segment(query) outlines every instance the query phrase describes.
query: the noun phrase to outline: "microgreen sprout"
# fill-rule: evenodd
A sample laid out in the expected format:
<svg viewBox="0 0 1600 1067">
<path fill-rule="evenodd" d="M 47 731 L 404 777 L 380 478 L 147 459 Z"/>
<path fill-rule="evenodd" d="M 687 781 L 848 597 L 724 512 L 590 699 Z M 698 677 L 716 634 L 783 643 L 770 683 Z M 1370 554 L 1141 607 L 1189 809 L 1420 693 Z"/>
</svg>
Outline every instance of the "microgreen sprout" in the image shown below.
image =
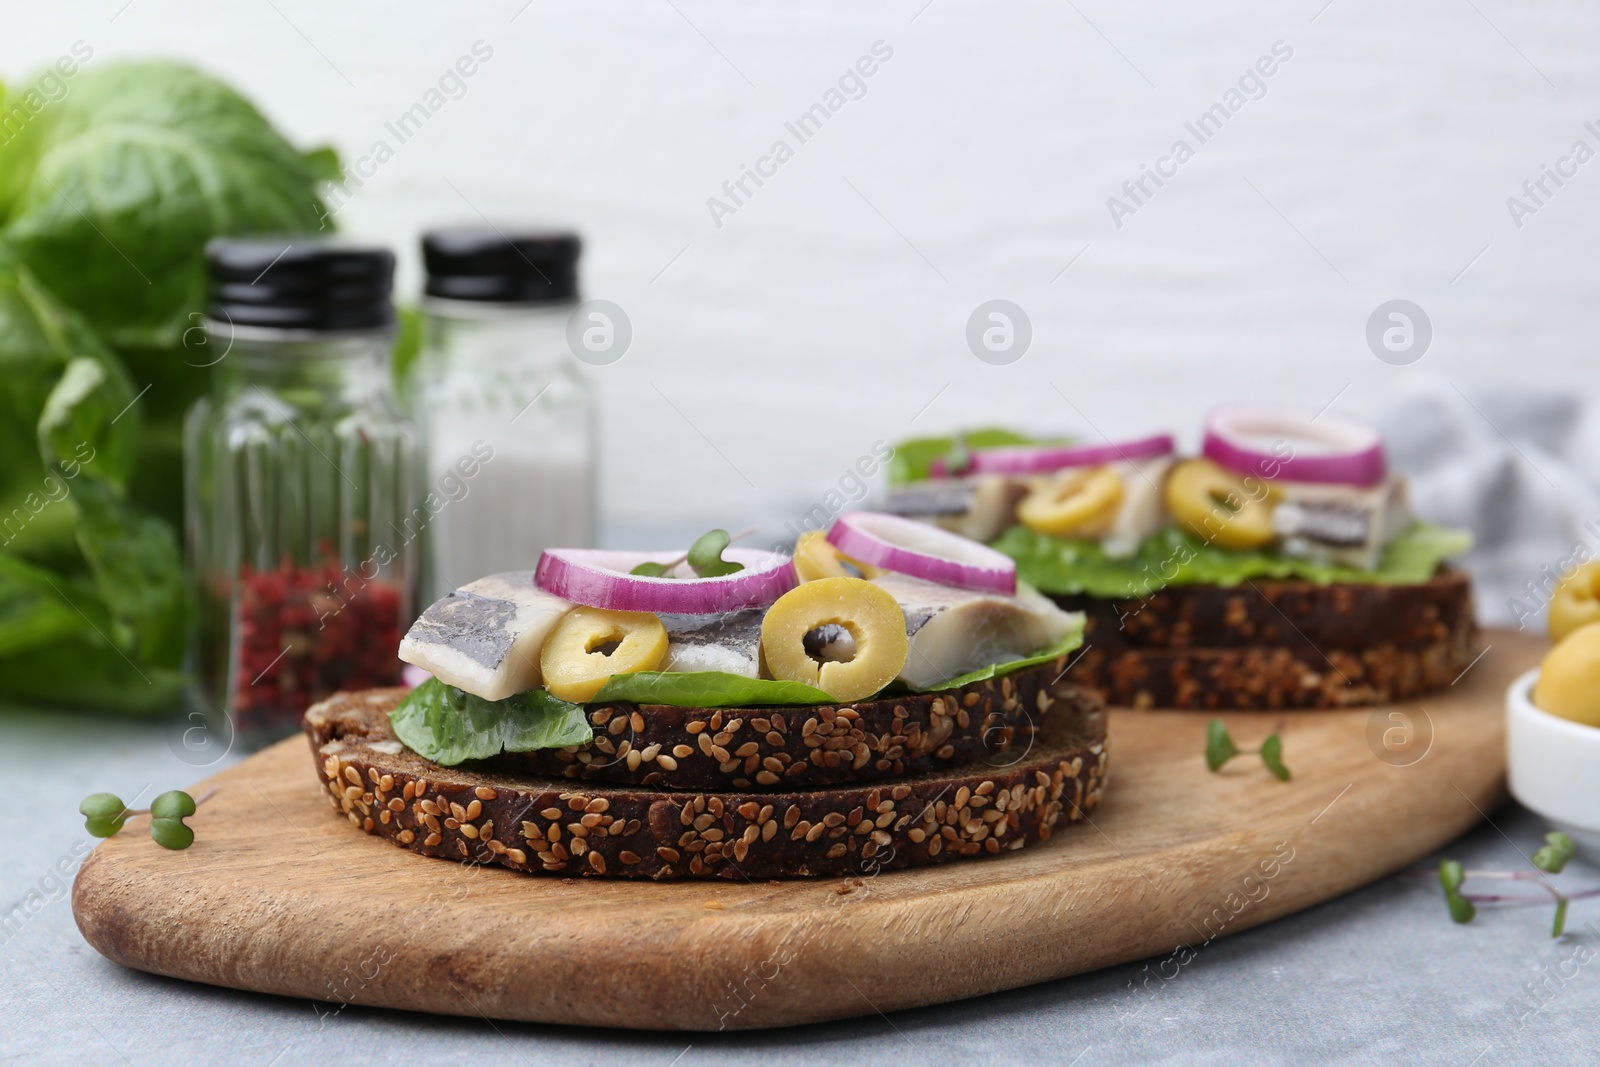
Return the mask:
<svg viewBox="0 0 1600 1067">
<path fill-rule="evenodd" d="M 1451 918 L 1458 923 L 1469 923 L 1476 915 L 1475 903 L 1525 903 L 1536 902 L 1543 898 L 1512 895 L 1484 894 L 1465 894 L 1461 888 L 1466 879 L 1532 881 L 1548 892 L 1555 905 L 1551 934 L 1552 938 L 1560 937 L 1564 930 L 1570 897 L 1556 889 L 1543 875 L 1560 873 L 1577 852 L 1570 836 L 1553 830 L 1545 835 L 1546 844 L 1529 857 L 1537 872 L 1482 869 L 1465 870 L 1460 862 L 1446 858 L 1440 862 L 1439 877 Z M 1578 897 L 1596 895 L 1600 890 L 1592 890 L 1574 895 Z"/>
<path fill-rule="evenodd" d="M 655 577 L 671 577 L 671 571 L 686 560 L 699 578 L 720 577 L 735 573 L 744 569 L 744 565 L 722 559 L 722 554 L 731 543 L 754 533 L 753 527 L 731 537 L 724 529 L 713 529 L 695 540 L 687 551 L 668 563 L 644 562 L 634 567 L 629 573 L 636 576 Z"/>
<path fill-rule="evenodd" d="M 1238 755 L 1254 753 L 1259 755 L 1263 763 L 1270 773 L 1281 781 L 1290 781 L 1291 773 L 1282 760 L 1282 740 L 1280 734 L 1275 733 L 1267 737 L 1258 749 L 1244 751 L 1238 747 L 1221 719 L 1216 717 L 1208 723 L 1205 756 L 1208 769 L 1216 773 L 1229 761 Z"/>
<path fill-rule="evenodd" d="M 204 794 L 197 800 L 182 790 L 173 790 L 157 796 L 148 809 L 129 809 L 115 794 L 105 793 L 92 794 L 81 802 L 79 812 L 84 815 L 86 831 L 97 838 L 109 838 L 120 832 L 129 819 L 141 816 L 150 816 L 149 831 L 153 840 L 162 847 L 171 850 L 184 850 L 194 842 L 194 832 L 183 820 L 196 813 L 198 804 L 209 798 L 214 790 Z"/>
<path fill-rule="evenodd" d="M 972 452 L 963 434 L 958 433 L 953 437 L 951 445 L 944 457 L 945 471 L 949 476 L 958 476 L 966 474 L 973 462 Z"/>
<path fill-rule="evenodd" d="M 697 539 L 687 552 L 687 562 L 701 578 L 726 576 L 744 569 L 743 565 L 722 559 L 722 554 L 731 542 L 731 537 L 724 529 L 714 529 Z"/>
<path fill-rule="evenodd" d="M 1460 892 L 1460 888 L 1465 878 L 1465 872 L 1460 862 L 1444 858 L 1440 864 L 1439 877 L 1447 902 L 1448 909 L 1453 920 L 1458 923 L 1468 923 L 1475 917 L 1476 911 L 1475 905 Z"/>
</svg>

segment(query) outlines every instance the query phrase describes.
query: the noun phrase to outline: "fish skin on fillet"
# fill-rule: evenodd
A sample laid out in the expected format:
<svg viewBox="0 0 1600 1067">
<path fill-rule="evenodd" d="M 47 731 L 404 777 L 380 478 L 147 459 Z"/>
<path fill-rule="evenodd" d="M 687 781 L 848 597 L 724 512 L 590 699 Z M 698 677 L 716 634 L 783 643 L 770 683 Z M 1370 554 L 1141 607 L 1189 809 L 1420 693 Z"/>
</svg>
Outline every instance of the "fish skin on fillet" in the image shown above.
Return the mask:
<svg viewBox="0 0 1600 1067">
<path fill-rule="evenodd" d="M 1060 641 L 1082 622 L 1076 614 L 1064 611 L 1033 589 L 1021 588 L 1015 597 L 984 593 L 947 586 L 897 574 L 884 574 L 872 580 L 895 597 L 903 612 L 911 649 L 898 680 L 914 688 L 926 689 L 981 667 L 1026 657 Z"/>
<path fill-rule="evenodd" d="M 661 670 L 672 672 L 718 671 L 753 678 L 760 677 L 760 653 L 759 648 L 764 611 L 757 609 L 713 615 L 661 614 L 660 619 L 668 633 L 669 645 L 667 656 Z"/>
<path fill-rule="evenodd" d="M 544 591 L 535 584 L 532 570 L 499 573 L 468 583 L 428 607 L 403 638 L 398 657 L 433 674 L 443 682 L 488 700 L 502 700 L 540 684 L 540 650 L 553 628 L 574 606 L 571 602 Z"/>
</svg>

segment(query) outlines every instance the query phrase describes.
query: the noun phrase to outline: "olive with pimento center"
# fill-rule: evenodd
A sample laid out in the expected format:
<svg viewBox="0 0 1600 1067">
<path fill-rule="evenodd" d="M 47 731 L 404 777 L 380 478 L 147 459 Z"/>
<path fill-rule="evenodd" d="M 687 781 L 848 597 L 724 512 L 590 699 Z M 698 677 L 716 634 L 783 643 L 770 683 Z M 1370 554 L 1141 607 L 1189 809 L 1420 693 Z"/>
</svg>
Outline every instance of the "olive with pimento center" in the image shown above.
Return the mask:
<svg viewBox="0 0 1600 1067">
<path fill-rule="evenodd" d="M 851 702 L 873 696 L 901 673 L 909 653 L 909 640 L 905 630 L 905 616 L 898 602 L 887 590 L 867 580 L 850 577 L 826 577 L 806 582 L 786 593 L 771 605 L 762 622 L 761 649 L 767 668 L 775 679 L 805 683 L 826 693 L 836 701 Z"/>
</svg>

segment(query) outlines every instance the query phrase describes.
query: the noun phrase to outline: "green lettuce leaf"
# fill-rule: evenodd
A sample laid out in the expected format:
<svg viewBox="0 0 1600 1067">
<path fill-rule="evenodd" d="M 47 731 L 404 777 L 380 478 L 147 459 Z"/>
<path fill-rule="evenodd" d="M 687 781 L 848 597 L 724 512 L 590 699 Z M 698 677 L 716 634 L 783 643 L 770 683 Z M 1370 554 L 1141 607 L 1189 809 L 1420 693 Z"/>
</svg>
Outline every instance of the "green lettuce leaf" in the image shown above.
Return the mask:
<svg viewBox="0 0 1600 1067">
<path fill-rule="evenodd" d="M 641 672 L 613 675 L 593 698 L 592 703 L 623 701 L 646 704 L 712 708 L 775 705 L 805 705 L 831 703 L 833 699 L 826 693 L 802 683 L 751 678 L 724 672 L 709 671 L 705 672 Z"/>
<path fill-rule="evenodd" d="M 48 466 L 75 479 L 82 473 L 117 490 L 124 489 L 132 463 L 139 419 L 131 405 L 135 395 L 124 373 L 113 362 L 86 357 L 71 358 L 44 404 L 37 421 L 38 451 Z"/>
<path fill-rule="evenodd" d="M 0 465 L 0 698 L 138 712 L 170 709 L 180 689 L 184 606 L 180 556 L 170 530 L 133 511 L 121 500 L 121 489 L 133 464 L 133 442 L 140 428 L 139 411 L 127 407 L 135 395 L 124 369 L 81 317 L 63 308 L 25 269 L 0 254 L 0 453 L 7 461 Z"/>
<path fill-rule="evenodd" d="M 132 456 L 132 441 L 118 427 L 134 396 L 125 379 L 111 371 L 110 365 L 88 358 L 72 359 L 44 406 L 38 425 L 39 453 L 68 479 L 70 505 L 77 517 L 76 538 L 98 590 L 116 625 L 108 636 L 139 664 L 176 669 L 184 654 L 186 597 L 181 554 L 170 526 L 132 507 L 122 493 Z"/>
<path fill-rule="evenodd" d="M 315 182 L 333 163 L 326 155 L 304 156 L 279 135 L 254 106 L 228 86 L 191 67 L 171 62 L 125 62 L 87 67 L 72 80 L 70 94 L 42 109 L 5 147 L 0 157 L 0 236 L 42 282 L 80 312 L 114 345 L 174 346 L 206 300 L 205 241 L 219 234 L 314 232 L 325 225 Z"/>
<path fill-rule="evenodd" d="M 337 150 L 331 146 L 320 146 L 302 153 L 302 158 L 315 180 L 325 182 L 339 182 L 343 180 L 343 169 Z"/>
<path fill-rule="evenodd" d="M 0 700 L 37 705 L 50 705 L 104 712 L 108 711 L 147 715 L 166 714 L 177 706 L 188 678 L 180 671 L 135 663 L 104 634 L 88 628 L 83 632 L 33 647 L 20 655 L 0 657 Z M 73 594 L 77 607 L 93 615 L 96 610 L 91 591 L 89 599 L 80 600 Z"/>
<path fill-rule="evenodd" d="M 925 692 L 935 692 L 953 689 L 1003 676 L 1014 672 L 1048 663 L 1077 650 L 1083 643 L 1084 620 L 1081 614 L 1075 614 L 1076 624 L 1055 644 L 1028 656 L 983 667 L 951 679 L 939 685 L 916 691 Z"/>
<path fill-rule="evenodd" d="M 181 553 L 172 529 L 162 521 L 138 511 L 105 486 L 87 477 L 79 478 L 71 499 L 78 517 L 77 538 L 97 588 L 116 624 L 112 636 L 142 664 L 175 668 L 182 662 L 185 642 L 186 594 Z"/>
<path fill-rule="evenodd" d="M 317 182 L 338 176 L 338 157 L 327 149 L 301 154 L 284 141 L 249 102 L 215 79 L 180 64 L 96 63 L 69 78 L 66 93 L 35 106 L 0 139 L 0 480 L 0 698 L 134 711 L 163 711 L 178 693 L 185 603 L 175 531 L 182 516 L 181 429 L 184 412 L 210 381 L 210 353 L 194 350 L 195 326 L 206 295 L 204 244 L 216 235 L 326 230 Z M 16 107 L 33 80 L 0 89 L 0 98 Z"/>
<path fill-rule="evenodd" d="M 1384 584 L 1419 584 L 1429 581 L 1443 561 L 1471 547 L 1471 533 L 1418 522 L 1388 544 L 1375 571 L 1325 565 L 1272 552 L 1241 552 L 1213 547 L 1171 525 L 1146 540 L 1130 558 L 1108 558 L 1098 542 L 1056 538 L 1018 526 L 1004 532 L 992 545 L 1018 562 L 1018 577 L 1046 593 L 1108 597 L 1143 596 L 1169 585 L 1207 584 L 1229 587 L 1251 579 L 1302 579 L 1318 583 L 1361 582 Z"/>
<path fill-rule="evenodd" d="M 61 567 L 80 566 L 70 522 L 61 521 L 71 513 L 64 507 L 37 508 L 36 501 L 27 508 L 33 518 L 13 514 L 32 495 L 41 499 L 60 497 L 63 472 L 48 466 L 38 450 L 37 425 L 48 399 L 73 359 L 82 358 L 99 364 L 109 379 L 122 375 L 115 359 L 81 318 L 62 307 L 25 269 L 0 257 L 0 458 L 0 502 L 5 503 L 0 518 L 14 521 L 0 529 L 0 547 L 36 562 Z M 132 412 L 115 428 L 121 441 L 136 430 L 138 417 Z"/>
<path fill-rule="evenodd" d="M 411 691 L 389 715 L 396 736 L 409 748 L 424 758 L 444 766 L 499 755 L 502 751 L 519 752 L 586 744 L 594 736 L 581 706 L 559 700 L 540 688 L 498 701 L 488 701 L 431 678 Z"/>
<path fill-rule="evenodd" d="M 94 590 L 0 552 L 0 659 L 65 637 L 91 633 L 95 624 L 90 618 L 73 607 L 74 603 L 87 605 L 87 610 L 99 613 L 101 626 L 109 626 L 109 619 L 102 610 Z"/>
<path fill-rule="evenodd" d="M 889 468 L 889 485 L 896 486 L 929 478 L 933 462 L 946 456 L 956 444 L 955 436 L 913 438 L 896 444 Z M 1002 428 L 985 428 L 963 432 L 961 436 L 968 448 L 982 448 L 1043 443 L 1035 439 Z"/>
</svg>

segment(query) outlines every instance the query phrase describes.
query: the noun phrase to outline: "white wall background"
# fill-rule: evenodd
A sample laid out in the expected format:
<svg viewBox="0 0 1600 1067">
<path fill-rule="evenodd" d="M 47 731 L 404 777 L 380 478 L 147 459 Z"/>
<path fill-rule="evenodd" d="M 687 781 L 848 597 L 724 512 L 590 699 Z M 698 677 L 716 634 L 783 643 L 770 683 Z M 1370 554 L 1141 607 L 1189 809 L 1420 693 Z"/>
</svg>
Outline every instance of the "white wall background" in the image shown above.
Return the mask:
<svg viewBox="0 0 1600 1067">
<path fill-rule="evenodd" d="M 426 224 L 487 216 L 571 222 L 586 234 L 585 289 L 628 310 L 636 339 L 623 361 L 595 372 L 605 403 L 604 509 L 616 541 L 650 526 L 779 524 L 811 503 L 875 440 L 981 422 L 1091 435 L 1173 428 L 1192 441 L 1207 406 L 1242 397 L 1374 414 L 1394 388 L 1430 374 L 1486 405 L 1510 382 L 1592 391 L 1600 161 L 1589 164 L 1518 230 L 1504 202 L 1581 137 L 1600 147 L 1583 122 L 1600 118 L 1600 9 L 1572 2 L 1315 0 L 1213 4 L 936 0 L 930 3 L 502 0 L 472 4 L 238 0 L 225 4 L 135 0 L 59 0 L 8 8 L 0 69 L 16 78 L 86 39 L 97 57 L 169 55 L 190 59 L 238 84 L 299 144 L 331 143 L 353 161 L 476 40 L 495 50 L 460 100 L 450 102 L 340 213 L 345 229 L 400 245 L 407 291 L 419 285 L 413 238 Z M 1117 229 L 1105 202 L 1280 39 L 1294 56 L 1153 201 Z M 880 39 L 894 57 L 738 214 L 715 227 L 705 202 Z M 963 327 L 976 304 L 998 296 L 1017 301 L 1033 320 L 1033 348 L 1014 366 L 986 366 L 966 349 Z M 1395 296 L 1420 303 L 1435 325 L 1433 348 L 1411 368 L 1382 364 L 1364 343 L 1368 313 Z"/>
</svg>

